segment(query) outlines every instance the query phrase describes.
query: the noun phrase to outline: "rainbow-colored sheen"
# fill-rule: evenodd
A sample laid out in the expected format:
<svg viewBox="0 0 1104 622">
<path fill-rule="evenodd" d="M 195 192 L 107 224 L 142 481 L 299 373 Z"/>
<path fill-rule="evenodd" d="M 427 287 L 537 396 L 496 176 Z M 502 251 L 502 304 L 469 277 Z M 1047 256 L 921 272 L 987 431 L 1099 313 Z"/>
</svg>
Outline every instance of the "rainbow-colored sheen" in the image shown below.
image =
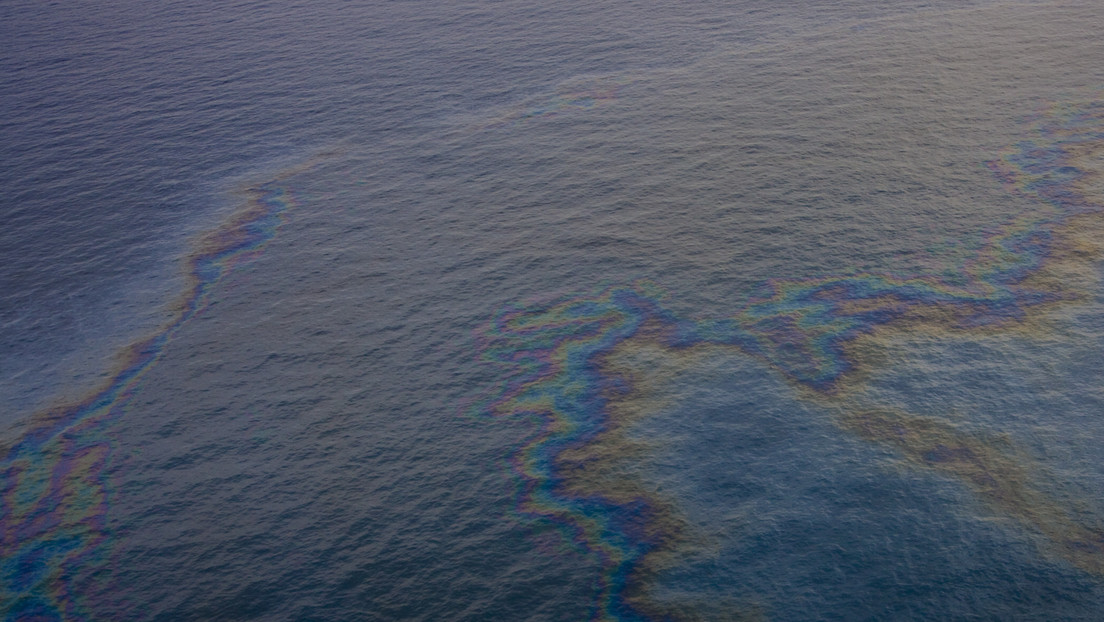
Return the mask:
<svg viewBox="0 0 1104 622">
<path fill-rule="evenodd" d="M 115 456 L 109 424 L 123 415 L 146 374 L 157 365 L 180 330 L 209 307 L 216 287 L 235 267 L 261 253 L 283 224 L 286 213 L 295 203 L 291 190 L 279 184 L 298 168 L 265 185 L 247 189 L 248 204 L 222 226 L 201 238 L 187 261 L 188 284 L 170 320 L 157 333 L 125 348 L 122 364 L 105 384 L 81 401 L 33 416 L 22 438 L 8 447 L 0 447 L 2 482 L 0 490 L 0 611 L 7 620 L 85 620 L 93 617 L 86 604 L 94 601 L 98 612 L 110 611 L 112 619 L 130 618 L 122 591 L 100 572 L 111 563 L 107 542 L 112 536 L 107 517 L 112 490 L 108 467 Z"/>
<path fill-rule="evenodd" d="M 630 83 L 630 79 L 622 77 L 610 77 L 591 80 L 584 83 L 574 83 L 562 86 L 552 97 L 511 108 L 487 122 L 479 124 L 479 129 L 485 130 L 511 127 L 523 122 L 553 117 L 580 110 L 586 110 L 611 103 L 616 100 L 622 87 Z"/>
<path fill-rule="evenodd" d="M 607 440 L 623 423 L 617 419 L 617 402 L 640 388 L 610 359 L 631 343 L 648 343 L 672 352 L 701 347 L 729 347 L 764 362 L 807 393 L 840 403 L 863 367 L 858 344 L 887 330 L 934 329 L 951 332 L 998 330 L 1021 326 L 1042 308 L 1084 297 L 1075 275 L 1103 252 L 1084 232 L 1099 229 L 1104 207 L 1104 104 L 1098 100 L 1076 105 L 1055 105 L 1034 118 L 1036 137 L 1012 147 L 988 164 L 998 178 L 1022 195 L 1036 200 L 1038 209 L 982 234 L 980 249 L 967 263 L 918 275 L 870 273 L 768 281 L 738 309 L 713 320 L 682 319 L 664 307 L 662 293 L 646 283 L 610 287 L 589 294 L 503 309 L 478 334 L 485 360 L 501 369 L 503 381 L 472 410 L 481 415 L 533 421 L 535 431 L 511 456 L 510 463 L 520 482 L 516 510 L 528 520 L 556 523 L 603 566 L 592 618 L 633 620 L 669 616 L 645 598 L 647 571 L 657 554 L 670 550 L 680 540 L 679 523 L 666 509 L 667 502 L 633 485 L 611 486 L 609 478 L 584 478 L 585 464 L 606 461 Z M 842 418 L 841 427 L 871 440 L 893 444 L 916 457 L 915 462 L 976 484 L 979 468 L 997 476 L 1019 473 L 1007 459 L 957 439 L 963 449 L 950 460 L 926 460 L 935 439 L 956 439 L 952 431 L 937 431 L 929 421 L 908 416 L 856 415 Z M 979 483 L 980 496 L 1055 541 L 1059 554 L 1091 572 L 1104 572 L 1104 537 L 1076 526 L 1063 513 L 1028 510 L 1026 500 L 1046 497 L 1023 483 L 985 490 Z M 878 436 L 894 422 L 917 437 L 913 443 Z"/>
</svg>

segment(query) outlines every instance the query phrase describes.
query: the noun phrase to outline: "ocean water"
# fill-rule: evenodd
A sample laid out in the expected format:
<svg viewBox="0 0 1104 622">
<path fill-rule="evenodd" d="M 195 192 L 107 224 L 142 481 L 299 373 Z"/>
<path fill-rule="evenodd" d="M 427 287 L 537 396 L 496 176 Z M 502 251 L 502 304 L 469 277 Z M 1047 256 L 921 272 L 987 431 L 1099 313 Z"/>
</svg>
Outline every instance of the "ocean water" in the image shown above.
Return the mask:
<svg viewBox="0 0 1104 622">
<path fill-rule="evenodd" d="M 62 5 L 11 0 L 0 5 L 0 148 L 5 226 L 0 231 L 0 615 L 11 620 L 1104 620 L 1104 367 L 1104 246 L 1104 8 L 1090 1 L 569 3 L 501 2 L 78 2 Z"/>
</svg>

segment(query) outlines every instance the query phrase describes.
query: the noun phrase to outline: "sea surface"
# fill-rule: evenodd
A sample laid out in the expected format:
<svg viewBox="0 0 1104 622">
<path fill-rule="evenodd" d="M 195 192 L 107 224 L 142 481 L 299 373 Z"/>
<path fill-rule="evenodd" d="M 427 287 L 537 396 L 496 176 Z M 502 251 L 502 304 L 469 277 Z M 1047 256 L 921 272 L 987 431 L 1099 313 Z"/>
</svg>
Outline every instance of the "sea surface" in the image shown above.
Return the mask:
<svg viewBox="0 0 1104 622">
<path fill-rule="evenodd" d="M 9 620 L 847 620 L 1104 620 L 1104 14 L 1094 0 L 570 2 L 503 1 L 7 0 L 0 4 L 0 619 Z"/>
</svg>

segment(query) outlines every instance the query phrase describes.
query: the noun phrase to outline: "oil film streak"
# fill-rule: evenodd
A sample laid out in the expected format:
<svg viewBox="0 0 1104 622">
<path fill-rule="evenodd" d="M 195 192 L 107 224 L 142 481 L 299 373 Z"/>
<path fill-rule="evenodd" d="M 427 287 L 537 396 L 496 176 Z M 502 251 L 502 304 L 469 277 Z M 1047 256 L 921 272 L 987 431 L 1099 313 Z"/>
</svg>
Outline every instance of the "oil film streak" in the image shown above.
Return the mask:
<svg viewBox="0 0 1104 622">
<path fill-rule="evenodd" d="M 577 80 L 561 84 L 552 97 L 541 98 L 521 105 L 508 107 L 505 111 L 487 121 L 477 124 L 473 129 L 477 131 L 493 130 L 512 127 L 529 121 L 544 120 L 569 113 L 591 109 L 612 103 L 617 100 L 622 88 L 632 83 L 634 79 L 624 76 L 608 76 L 582 80 Z"/>
<path fill-rule="evenodd" d="M 798 387 L 846 407 L 845 390 L 862 369 L 861 343 L 887 331 L 929 330 L 976 333 L 1025 326 L 1035 312 L 1061 302 L 1082 299 L 1094 280 L 1090 263 L 1101 256 L 1101 216 L 1104 211 L 1104 105 L 1098 100 L 1053 106 L 1034 118 L 1035 137 L 1012 147 L 989 164 L 997 177 L 1019 194 L 1037 200 L 1038 210 L 984 233 L 981 248 L 967 263 L 925 275 L 857 274 L 800 280 L 774 279 L 731 315 L 708 321 L 686 321 L 664 309 L 661 293 L 646 284 L 608 288 L 590 295 L 504 309 L 479 332 L 484 359 L 500 368 L 505 379 L 474 411 L 482 415 L 535 421 L 534 434 L 512 454 L 511 465 L 520 482 L 516 507 L 521 517 L 558 524 L 576 546 L 599 559 L 603 568 L 593 615 L 595 619 L 642 619 L 669 616 L 646 599 L 646 577 L 657 559 L 681 541 L 680 527 L 663 500 L 631 484 L 613 484 L 611 478 L 581 477 L 589 460 L 599 471 L 621 422 L 617 403 L 637 390 L 630 372 L 616 365 L 617 353 L 643 345 L 674 351 L 710 346 L 730 347 L 767 363 Z M 961 479 L 984 500 L 1050 539 L 1059 555 L 1087 571 L 1104 574 L 1104 536 L 1076 523 L 1060 510 L 1046 509 L 1048 500 L 1006 453 L 930 420 L 887 411 L 850 413 L 841 418 L 841 426 L 867 439 L 895 446 L 912 462 Z"/>
<path fill-rule="evenodd" d="M 289 177 L 315 164 L 315 158 L 262 186 L 248 188 L 246 206 L 217 229 L 202 237 L 186 261 L 187 285 L 168 322 L 157 333 L 125 348 L 114 376 L 82 401 L 34 415 L 22 437 L 13 444 L 1 448 L 0 522 L 0 610 L 8 620 L 78 620 L 92 617 L 85 605 L 94 602 L 98 611 L 112 611 L 124 617 L 127 607 L 107 580 L 96 577 L 96 571 L 110 564 L 108 513 L 112 487 L 107 471 L 114 451 L 107 424 L 121 416 L 147 373 L 156 366 L 180 329 L 207 308 L 220 281 L 238 265 L 258 255 L 276 234 L 295 200 L 290 189 L 281 184 Z"/>
</svg>

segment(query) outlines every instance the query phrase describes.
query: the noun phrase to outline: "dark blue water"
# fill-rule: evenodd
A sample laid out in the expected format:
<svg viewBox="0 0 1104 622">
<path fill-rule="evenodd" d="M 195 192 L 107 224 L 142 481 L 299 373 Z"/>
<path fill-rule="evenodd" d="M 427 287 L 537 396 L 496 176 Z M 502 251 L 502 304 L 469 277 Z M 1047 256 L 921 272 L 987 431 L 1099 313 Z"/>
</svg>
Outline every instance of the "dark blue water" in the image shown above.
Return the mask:
<svg viewBox="0 0 1104 622">
<path fill-rule="evenodd" d="M 200 237 L 243 209 L 251 188 L 278 186 L 293 195 L 275 233 L 215 281 L 201 311 L 182 324 L 101 426 L 59 435 L 93 439 L 110 449 L 102 465 L 74 462 L 96 498 L 57 494 L 73 525 L 26 522 L 5 496 L 8 530 L 0 573 L 0 610 L 10 619 L 302 620 L 683 618 L 809 620 L 1100 619 L 1103 579 L 1048 544 L 1049 509 L 1030 519 L 990 503 L 954 475 L 913 464 L 901 449 L 848 429 L 846 412 L 873 406 L 900 409 L 988 439 L 1005 438 L 1025 470 L 1078 525 L 1101 524 L 1098 407 L 1099 295 L 1059 314 L 1049 332 L 961 338 L 911 335 L 888 344 L 862 387 L 839 402 L 812 397 L 767 368 L 732 353 L 678 363 L 633 434 L 652 449 L 620 457 L 626 477 L 674 507 L 694 537 L 647 581 L 650 608 L 601 609 L 603 562 L 595 547 L 517 509 L 521 483 L 510 465 L 536 424 L 474 416 L 468 406 L 505 379 L 479 361 L 481 327 L 504 306 L 648 279 L 666 291 L 670 308 L 691 318 L 723 316 L 765 280 L 871 271 L 952 271 L 979 246 L 979 233 L 1039 207 L 1002 187 L 983 164 L 1030 133 L 1033 114 L 1063 101 L 1093 101 L 1104 82 L 1099 8 L 1088 2 L 858 2 L 364 2 L 9 2 L 0 7 L 0 389 L 2 448 L 15 447 L 47 408 L 85 399 L 120 371 L 119 353 L 173 320 Z M 72 527 L 84 538 L 58 570 L 49 565 Z M 8 460 L 3 491 L 25 495 Z"/>
</svg>

